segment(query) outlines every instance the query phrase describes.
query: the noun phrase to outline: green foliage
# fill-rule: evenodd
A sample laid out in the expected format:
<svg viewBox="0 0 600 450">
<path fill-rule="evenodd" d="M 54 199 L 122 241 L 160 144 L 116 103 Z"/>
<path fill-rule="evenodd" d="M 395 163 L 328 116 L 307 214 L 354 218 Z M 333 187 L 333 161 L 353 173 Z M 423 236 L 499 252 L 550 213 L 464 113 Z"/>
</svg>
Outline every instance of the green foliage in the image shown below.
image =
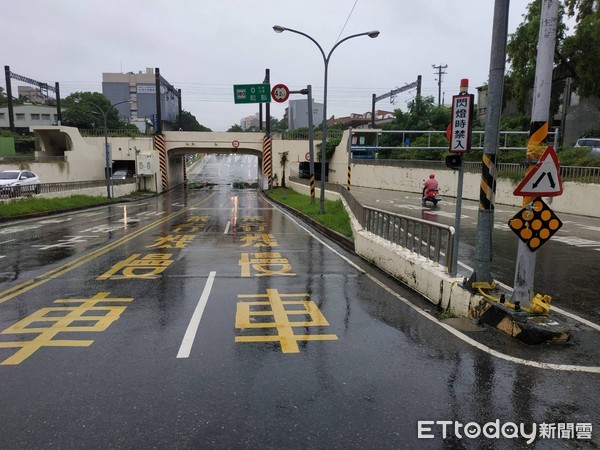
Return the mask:
<svg viewBox="0 0 600 450">
<path fill-rule="evenodd" d="M 325 213 L 324 215 L 319 214 L 320 208 L 320 199 L 316 198 L 314 204 L 310 205 L 310 196 L 303 195 L 289 189 L 277 188 L 265 192 L 272 198 L 299 211 L 328 228 L 332 229 L 347 237 L 352 237 L 352 231 L 348 214 L 343 205 L 341 200 L 334 201 L 326 200 L 324 205 Z M 285 191 L 285 199 L 282 197 Z"/>
<path fill-rule="evenodd" d="M 332 157 L 337 147 L 341 141 L 341 137 L 328 137 L 326 144 L 326 160 L 329 161 Z M 322 146 L 322 142 L 316 144 L 317 151 L 316 152 L 317 161 L 321 162 Z"/>
<path fill-rule="evenodd" d="M 279 132 L 283 132 L 287 131 L 288 125 L 287 120 L 285 119 L 277 120 L 276 118 L 272 117 L 271 118 L 270 129 L 272 133 Z"/>
<path fill-rule="evenodd" d="M 119 200 L 109 200 L 103 197 L 97 197 L 82 195 L 73 195 L 73 196 L 61 198 L 33 198 L 13 200 L 3 204 L 0 210 L 0 218 L 16 217 L 43 212 L 66 210 L 76 208 L 100 205 L 109 202 Z"/>
<path fill-rule="evenodd" d="M 570 68 L 576 75 L 573 86 L 581 97 L 600 97 L 600 84 L 598 77 L 600 62 L 600 0 L 582 0 L 566 2 L 570 5 L 570 10 L 574 13 L 575 3 L 579 6 L 577 17 L 578 22 L 575 28 L 575 33 L 565 39 L 561 51 L 569 63 Z"/>
<path fill-rule="evenodd" d="M 240 125 L 236 124 L 234 124 L 226 131 L 229 132 L 244 132 L 244 130 Z"/>
<path fill-rule="evenodd" d="M 0 129 L 0 137 L 14 137 L 18 136 L 18 133 L 14 132 L 12 132 L 8 129 Z"/>
<path fill-rule="evenodd" d="M 600 158 L 590 155 L 590 149 L 586 147 L 577 147 L 575 148 L 566 148 L 559 151 L 557 155 L 560 163 L 563 166 L 572 166 L 595 167 L 600 167 Z"/>
<path fill-rule="evenodd" d="M 565 8 L 559 3 L 559 11 L 551 103 L 551 111 L 553 115 L 558 110 L 559 98 L 564 89 L 564 78 L 573 77 L 573 88 L 582 98 L 591 97 L 600 97 L 600 83 L 598 83 L 598 68 L 600 64 L 600 0 L 565 0 Z M 526 111 L 527 105 L 531 103 L 530 93 L 534 85 L 534 81 L 541 8 L 541 1 L 537 0 L 530 3 L 523 22 L 510 37 L 507 48 L 507 55 L 511 68 L 505 80 L 505 100 L 513 99 L 521 112 Z M 566 28 L 562 18 L 568 15 L 575 18 L 576 24 L 572 35 L 566 36 Z"/>
<path fill-rule="evenodd" d="M 4 88 L 0 87 L 0 107 L 4 107 L 8 105 L 8 100 L 6 95 L 4 92 Z"/>
<path fill-rule="evenodd" d="M 537 56 L 537 49 L 541 12 L 541 1 L 533 1 L 528 6 L 527 12 L 524 16 L 524 20 L 510 37 L 507 46 L 507 58 L 510 64 L 510 69 L 508 74 L 504 91 L 505 102 L 509 100 L 514 101 L 519 112 L 524 113 L 531 102 L 531 92 L 534 86 L 535 72 Z M 564 76 L 556 76 L 561 70 L 556 68 L 553 83 L 550 110 L 551 114 L 556 114 L 560 104 L 560 95 L 564 89 Z M 560 50 L 560 44 L 565 39 L 566 26 L 562 20 L 564 9 L 559 5 L 559 12 L 556 39 L 556 48 Z M 555 63 L 560 67 L 561 59 L 556 52 L 555 57 Z"/>
<path fill-rule="evenodd" d="M 70 95 L 63 100 L 61 105 L 64 109 L 62 116 L 62 121 L 64 125 L 85 129 L 102 129 L 104 126 L 104 113 L 106 113 L 107 129 L 127 129 L 129 125 L 120 120 L 118 111 L 115 107 L 111 107 L 111 103 L 103 94 L 95 92 L 77 92 Z"/>
<path fill-rule="evenodd" d="M 212 130 L 200 124 L 199 123 L 194 115 L 187 111 L 182 110 L 181 117 L 178 115 L 175 120 L 173 124 L 175 130 L 181 129 L 185 131 L 198 131 L 203 132 L 208 131 L 208 132 L 212 131 Z"/>
</svg>

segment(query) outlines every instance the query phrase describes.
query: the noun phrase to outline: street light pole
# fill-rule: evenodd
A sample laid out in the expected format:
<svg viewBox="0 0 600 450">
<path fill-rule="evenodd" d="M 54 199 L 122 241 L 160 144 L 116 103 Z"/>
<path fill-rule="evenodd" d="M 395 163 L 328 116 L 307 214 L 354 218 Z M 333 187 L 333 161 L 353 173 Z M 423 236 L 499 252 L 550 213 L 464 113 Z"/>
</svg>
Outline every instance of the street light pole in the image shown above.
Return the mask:
<svg viewBox="0 0 600 450">
<path fill-rule="evenodd" d="M 318 48 L 323 58 L 324 64 L 324 90 L 323 111 L 322 134 L 321 162 L 320 205 L 320 210 L 319 214 L 325 214 L 324 204 L 325 182 L 326 171 L 325 167 L 326 163 L 327 122 L 327 97 L 328 75 L 328 67 L 331 55 L 336 48 L 342 43 L 350 39 L 361 36 L 368 36 L 375 39 L 380 33 L 379 31 L 373 31 L 360 33 L 348 36 L 336 43 L 327 55 L 319 43 L 309 35 L 303 32 L 285 27 L 276 25 L 272 27 L 275 32 L 280 33 L 287 31 L 302 35 L 312 41 Z"/>
<path fill-rule="evenodd" d="M 107 198 L 112 198 L 112 189 L 111 170 L 110 157 L 108 143 L 107 120 L 107 115 L 110 109 L 120 104 L 126 103 L 130 103 L 133 101 L 131 99 L 122 101 L 112 104 L 105 110 L 95 103 L 88 100 L 78 99 L 77 103 L 82 102 L 87 103 L 93 106 L 100 111 L 103 117 L 104 136 L 105 158 L 105 173 L 107 192 Z"/>
</svg>

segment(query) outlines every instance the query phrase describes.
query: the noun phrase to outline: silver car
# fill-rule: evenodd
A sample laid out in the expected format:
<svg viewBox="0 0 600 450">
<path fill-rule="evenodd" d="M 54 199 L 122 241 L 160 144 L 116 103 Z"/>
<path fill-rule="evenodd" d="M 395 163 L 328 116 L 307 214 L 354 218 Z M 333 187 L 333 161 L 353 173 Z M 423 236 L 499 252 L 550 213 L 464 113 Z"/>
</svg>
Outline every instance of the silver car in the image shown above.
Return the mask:
<svg viewBox="0 0 600 450">
<path fill-rule="evenodd" d="M 24 192 L 32 192 L 36 194 L 40 192 L 40 179 L 36 174 L 28 170 L 7 170 L 0 172 L 0 193 L 13 197 L 19 196 Z"/>
<path fill-rule="evenodd" d="M 576 142 L 575 147 L 590 147 L 590 155 L 595 156 L 600 156 L 600 138 L 581 138 Z"/>
</svg>

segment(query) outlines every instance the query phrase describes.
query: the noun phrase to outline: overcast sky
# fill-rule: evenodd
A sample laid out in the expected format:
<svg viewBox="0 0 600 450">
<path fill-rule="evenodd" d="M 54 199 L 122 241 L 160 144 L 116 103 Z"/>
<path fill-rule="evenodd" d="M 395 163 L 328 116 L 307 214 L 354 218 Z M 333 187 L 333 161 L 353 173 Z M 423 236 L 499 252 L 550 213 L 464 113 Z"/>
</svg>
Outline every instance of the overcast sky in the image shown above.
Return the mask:
<svg viewBox="0 0 600 450">
<path fill-rule="evenodd" d="M 235 105 L 233 98 L 233 84 L 261 83 L 268 67 L 271 72 L 271 85 L 282 83 L 294 91 L 312 84 L 315 101 L 322 102 L 324 66 L 319 49 L 308 38 L 289 32 L 275 33 L 271 27 L 276 24 L 301 31 L 313 37 L 328 53 L 338 40 L 349 35 L 374 30 L 382 32 L 378 38 L 358 37 L 341 44 L 332 55 L 329 66 L 328 115 L 343 116 L 370 111 L 372 94 L 380 95 L 414 81 L 421 75 L 423 95 L 438 95 L 437 75 L 432 65 L 447 65 L 441 83 L 446 103 L 458 91 L 461 78 L 469 78 L 472 92 L 488 79 L 494 0 L 255 0 L 148 0 L 141 2 L 122 0 L 30 0 L 26 1 L 3 1 L 0 22 L 2 33 L 2 65 L 9 65 L 12 72 L 43 82 L 59 82 L 62 98 L 76 91 L 101 91 L 102 72 L 136 72 L 157 66 L 166 80 L 182 91 L 183 109 L 192 113 L 200 123 L 216 131 L 224 131 L 241 119 L 258 111 L 258 105 Z M 511 0 L 509 32 L 513 32 L 522 21 L 529 0 Z M 396 107 L 406 111 L 406 104 L 415 94 L 415 90 L 397 96 L 394 105 L 387 98 L 377 103 L 377 109 L 393 111 Z M 281 120 L 286 104 L 272 102 L 271 115 Z M 13 94 L 20 83 L 13 80 Z M 6 88 L 3 76 L 0 86 Z"/>
</svg>

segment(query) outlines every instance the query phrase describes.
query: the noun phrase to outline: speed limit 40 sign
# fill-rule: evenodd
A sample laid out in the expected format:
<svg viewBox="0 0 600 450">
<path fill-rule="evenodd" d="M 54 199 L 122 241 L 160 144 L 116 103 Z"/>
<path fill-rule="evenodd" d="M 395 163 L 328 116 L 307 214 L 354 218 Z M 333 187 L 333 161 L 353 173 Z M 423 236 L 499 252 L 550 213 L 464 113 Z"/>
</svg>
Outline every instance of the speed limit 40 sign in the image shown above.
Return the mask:
<svg viewBox="0 0 600 450">
<path fill-rule="evenodd" d="M 271 95 L 274 101 L 281 103 L 286 101 L 289 97 L 290 93 L 289 89 L 286 85 L 282 84 L 277 84 L 272 88 L 271 93 Z"/>
</svg>

